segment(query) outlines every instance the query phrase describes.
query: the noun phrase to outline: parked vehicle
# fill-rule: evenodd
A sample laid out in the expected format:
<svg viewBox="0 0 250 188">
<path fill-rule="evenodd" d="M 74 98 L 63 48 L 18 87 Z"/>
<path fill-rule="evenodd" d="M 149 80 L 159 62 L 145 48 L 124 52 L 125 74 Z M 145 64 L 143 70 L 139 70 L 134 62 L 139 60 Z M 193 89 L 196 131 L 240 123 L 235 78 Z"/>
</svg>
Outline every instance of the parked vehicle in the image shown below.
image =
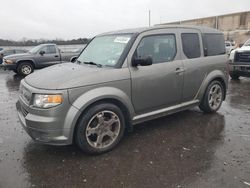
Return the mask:
<svg viewBox="0 0 250 188">
<path fill-rule="evenodd" d="M 217 30 L 210 28 L 186 26 L 158 26 L 147 28 L 125 30 L 98 35 L 90 42 L 77 59 L 75 63 L 66 63 L 41 70 L 30 75 L 21 81 L 20 88 L 20 96 L 17 105 L 18 115 L 24 128 L 32 138 L 43 143 L 55 145 L 64 145 L 71 144 L 74 140 L 83 151 L 90 153 L 102 153 L 113 149 L 120 141 L 124 134 L 125 130 L 131 131 L 134 125 L 149 120 L 197 106 L 203 111 L 208 113 L 217 112 L 226 96 L 228 74 L 226 65 L 227 59 L 223 34 Z"/>
<path fill-rule="evenodd" d="M 246 77 L 250 77 L 250 39 L 248 39 L 241 48 L 238 48 L 232 51 L 229 58 L 230 77 L 235 80 L 239 79 L 240 76 Z"/>
<path fill-rule="evenodd" d="M 0 53 L 0 64 L 2 64 L 3 58 L 5 56 L 11 55 L 14 54 L 26 53 L 28 51 L 24 49 L 9 49 L 7 50 L 1 50 Z"/>
<path fill-rule="evenodd" d="M 232 50 L 234 50 L 236 46 L 230 41 L 225 41 L 226 51 L 227 54 L 230 54 Z"/>
<path fill-rule="evenodd" d="M 12 70 L 17 73 L 23 76 L 26 76 L 32 73 L 34 69 L 39 69 L 53 65 L 73 61 L 77 58 L 80 52 L 71 52 L 65 53 L 67 52 L 61 53 L 60 51 L 56 44 L 42 44 L 35 47 L 26 53 L 22 54 L 12 55 L 4 57 L 3 62 L 4 60 L 3 64 L 6 69 Z"/>
</svg>

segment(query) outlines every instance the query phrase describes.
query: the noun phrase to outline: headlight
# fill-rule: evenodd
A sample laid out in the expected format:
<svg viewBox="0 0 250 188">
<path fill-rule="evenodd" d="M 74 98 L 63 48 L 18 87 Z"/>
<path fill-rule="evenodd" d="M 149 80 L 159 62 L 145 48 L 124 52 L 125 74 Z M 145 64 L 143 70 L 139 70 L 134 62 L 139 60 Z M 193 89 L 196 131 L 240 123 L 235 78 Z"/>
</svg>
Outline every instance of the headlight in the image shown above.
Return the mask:
<svg viewBox="0 0 250 188">
<path fill-rule="evenodd" d="M 5 64 L 12 64 L 15 63 L 11 60 L 5 60 L 7 59 L 4 60 Z"/>
<path fill-rule="evenodd" d="M 33 101 L 33 105 L 34 107 L 43 108 L 48 108 L 56 106 L 62 103 L 63 102 L 63 98 L 61 94 L 54 94 L 50 95 L 44 94 L 35 94 L 34 97 Z"/>
</svg>

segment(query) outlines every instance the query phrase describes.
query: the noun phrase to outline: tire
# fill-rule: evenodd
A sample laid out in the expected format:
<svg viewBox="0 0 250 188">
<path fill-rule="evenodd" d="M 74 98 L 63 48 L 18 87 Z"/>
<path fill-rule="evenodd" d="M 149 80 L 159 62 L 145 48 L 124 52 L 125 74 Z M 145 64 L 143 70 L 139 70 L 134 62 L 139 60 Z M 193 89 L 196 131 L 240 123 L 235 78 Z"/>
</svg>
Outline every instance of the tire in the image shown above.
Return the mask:
<svg viewBox="0 0 250 188">
<path fill-rule="evenodd" d="M 231 79 L 234 80 L 239 80 L 239 78 L 240 76 L 236 74 L 230 74 Z"/>
<path fill-rule="evenodd" d="M 77 58 L 72 58 L 71 61 L 73 64 Z"/>
<path fill-rule="evenodd" d="M 107 152 L 111 150 L 119 143 L 123 136 L 125 131 L 125 119 L 123 114 L 120 108 L 110 103 L 102 103 L 95 105 L 88 109 L 80 118 L 77 125 L 75 132 L 75 141 L 79 148 L 86 153 L 91 154 L 101 154 Z"/>
<path fill-rule="evenodd" d="M 17 68 L 17 73 L 22 76 L 26 76 L 30 74 L 34 71 L 34 68 L 32 64 L 28 62 L 22 62 L 24 63 L 20 63 Z"/>
<path fill-rule="evenodd" d="M 217 111 L 221 106 L 223 101 L 223 97 L 225 93 L 225 90 L 220 81 L 214 80 L 216 81 L 212 81 L 208 86 L 201 102 L 199 106 L 199 107 L 203 112 L 208 113 L 213 113 Z"/>
</svg>

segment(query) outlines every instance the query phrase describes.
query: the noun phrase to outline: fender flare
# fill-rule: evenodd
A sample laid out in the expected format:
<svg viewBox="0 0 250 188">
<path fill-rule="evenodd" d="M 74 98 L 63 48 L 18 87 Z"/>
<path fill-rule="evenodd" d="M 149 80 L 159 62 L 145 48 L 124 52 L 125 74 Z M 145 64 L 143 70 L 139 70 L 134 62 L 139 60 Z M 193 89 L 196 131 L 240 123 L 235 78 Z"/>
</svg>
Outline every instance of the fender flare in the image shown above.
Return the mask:
<svg viewBox="0 0 250 188">
<path fill-rule="evenodd" d="M 78 57 L 79 56 L 74 56 L 70 58 L 70 62 L 72 62 L 73 59 Z"/>
<path fill-rule="evenodd" d="M 221 71 L 217 70 L 213 70 L 215 71 L 210 72 L 205 78 L 203 81 L 203 82 L 195 98 L 195 99 L 199 99 L 200 101 L 202 100 L 208 86 L 213 80 L 217 80 L 221 81 L 223 86 L 225 90 L 224 97 L 224 101 L 226 97 L 226 92 L 228 85 L 228 79 L 227 81 L 225 74 Z"/>
<path fill-rule="evenodd" d="M 102 101 L 108 101 L 113 100 L 118 101 L 125 107 L 129 117 L 127 128 L 131 131 L 132 129 L 132 120 L 135 115 L 134 107 L 133 106 L 128 95 L 126 93 L 119 89 L 111 87 L 102 87 L 100 88 L 96 88 L 91 90 L 84 93 L 79 97 L 72 103 L 70 102 L 72 106 L 69 110 L 66 116 L 64 126 L 65 129 L 68 130 L 70 129 L 69 139 L 72 140 L 74 135 L 75 128 L 79 119 L 84 112 L 86 110 L 92 105 Z"/>
<path fill-rule="evenodd" d="M 32 59 L 19 59 L 16 61 L 17 67 L 20 63 L 21 62 L 26 62 L 24 61 L 32 62 L 32 63 L 35 69 L 36 65 L 36 64 L 34 60 Z"/>
</svg>

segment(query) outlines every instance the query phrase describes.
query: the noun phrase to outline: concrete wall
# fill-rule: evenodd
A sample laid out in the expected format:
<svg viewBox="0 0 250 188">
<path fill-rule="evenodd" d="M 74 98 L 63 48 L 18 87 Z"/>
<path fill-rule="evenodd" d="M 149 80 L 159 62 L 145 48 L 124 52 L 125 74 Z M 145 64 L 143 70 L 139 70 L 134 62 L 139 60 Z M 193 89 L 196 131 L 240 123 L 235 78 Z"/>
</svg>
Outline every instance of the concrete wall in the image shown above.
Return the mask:
<svg viewBox="0 0 250 188">
<path fill-rule="evenodd" d="M 247 40 L 250 36 L 250 11 L 248 12 L 243 12 L 231 14 L 216 16 L 204 18 L 200 18 L 191 20 L 185 20 L 181 21 L 162 24 L 161 25 L 170 24 L 174 24 L 193 25 L 197 25 L 206 26 L 219 29 L 223 32 L 225 36 L 225 40 L 229 40 L 234 41 L 238 44 L 240 44 Z"/>
</svg>

